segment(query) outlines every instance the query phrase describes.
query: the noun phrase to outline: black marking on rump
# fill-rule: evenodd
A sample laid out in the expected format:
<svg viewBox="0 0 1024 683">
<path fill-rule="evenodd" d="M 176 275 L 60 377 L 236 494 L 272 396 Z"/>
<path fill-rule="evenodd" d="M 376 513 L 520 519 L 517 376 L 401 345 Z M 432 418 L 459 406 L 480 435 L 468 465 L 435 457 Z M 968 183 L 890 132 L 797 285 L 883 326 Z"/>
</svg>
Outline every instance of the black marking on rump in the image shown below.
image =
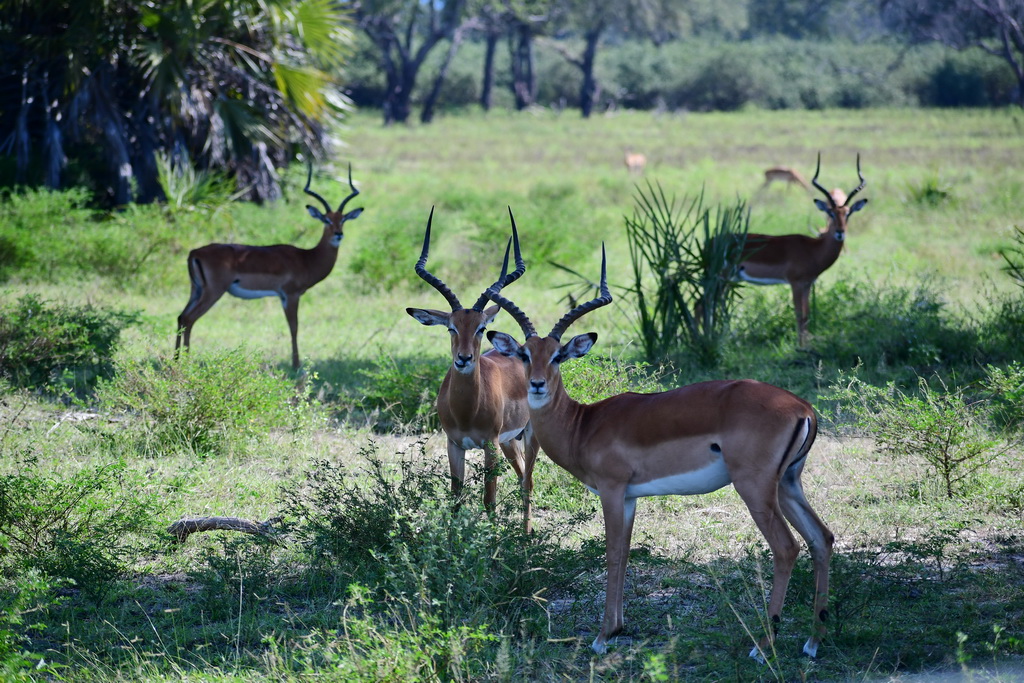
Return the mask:
<svg viewBox="0 0 1024 683">
<path fill-rule="evenodd" d="M 789 443 L 784 451 L 784 455 L 791 453 L 796 445 L 796 441 L 799 436 L 801 430 L 805 425 L 807 428 L 807 435 L 803 443 L 800 444 L 800 449 L 803 450 L 799 457 L 787 465 L 785 458 L 780 465 L 780 477 L 784 476 L 788 480 L 795 479 L 810 449 L 803 449 L 804 445 L 811 434 L 810 429 L 810 418 L 803 418 L 797 422 L 796 428 Z M 785 468 L 785 473 L 781 472 L 782 468 Z"/>
<path fill-rule="evenodd" d="M 713 452 L 717 453 L 721 453 L 721 448 L 719 444 L 717 443 L 712 443 L 710 446 L 710 450 Z"/>
</svg>

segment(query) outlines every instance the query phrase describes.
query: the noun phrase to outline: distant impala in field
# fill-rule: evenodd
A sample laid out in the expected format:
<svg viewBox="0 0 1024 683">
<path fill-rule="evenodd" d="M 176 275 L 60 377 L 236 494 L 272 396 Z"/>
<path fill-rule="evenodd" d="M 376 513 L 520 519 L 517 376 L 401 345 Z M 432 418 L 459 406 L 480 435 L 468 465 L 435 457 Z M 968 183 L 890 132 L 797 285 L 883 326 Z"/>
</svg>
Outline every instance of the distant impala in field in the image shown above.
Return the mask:
<svg viewBox="0 0 1024 683">
<path fill-rule="evenodd" d="M 191 286 L 190 299 L 178 319 L 175 352 L 176 357 L 181 346 L 189 347 L 192 326 L 226 293 L 246 300 L 272 296 L 280 298 L 290 330 L 293 368 L 297 369 L 300 364 L 297 342 L 299 301 L 302 294 L 328 276 L 336 263 L 345 222 L 356 219 L 363 211 L 363 207 L 344 213 L 347 203 L 359 194 L 353 183 L 349 165 L 349 185 L 351 192 L 341 203 L 337 211 L 332 211 L 327 201 L 309 189 L 312 175 L 311 164 L 304 192 L 320 201 L 325 212 L 307 204 L 309 215 L 323 223 L 323 232 L 318 244 L 310 250 L 284 244 L 261 246 L 214 243 L 192 250 L 187 260 Z"/>
<path fill-rule="evenodd" d="M 817 182 L 820 169 L 820 152 L 812 185 L 825 195 L 827 202 L 817 198 L 813 203 L 827 215 L 827 227 L 816 237 L 798 234 L 777 235 L 748 234 L 735 276 L 737 280 L 762 285 L 787 284 L 791 287 L 798 332 L 798 347 L 806 347 L 810 291 L 816 279 L 836 261 L 844 245 L 849 217 L 866 205 L 868 199 L 862 199 L 850 205 L 850 201 L 867 184 L 861 172 L 859 153 L 857 157 L 857 171 L 860 184 L 847 195 L 839 189 L 829 192 Z"/>
</svg>

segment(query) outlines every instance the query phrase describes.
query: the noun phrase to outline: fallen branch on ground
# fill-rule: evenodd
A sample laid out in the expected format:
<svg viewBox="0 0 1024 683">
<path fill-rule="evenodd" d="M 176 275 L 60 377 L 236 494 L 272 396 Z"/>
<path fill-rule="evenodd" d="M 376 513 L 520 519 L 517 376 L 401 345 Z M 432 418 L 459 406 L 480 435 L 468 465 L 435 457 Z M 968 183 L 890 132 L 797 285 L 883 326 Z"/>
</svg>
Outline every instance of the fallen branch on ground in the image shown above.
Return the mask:
<svg viewBox="0 0 1024 683">
<path fill-rule="evenodd" d="M 217 530 L 229 530 L 261 536 L 275 540 L 276 531 L 272 526 L 281 521 L 281 517 L 272 517 L 263 522 L 259 522 L 233 517 L 215 517 L 188 518 L 182 519 L 170 525 L 166 531 L 175 536 L 178 543 L 182 543 L 193 533 Z"/>
</svg>

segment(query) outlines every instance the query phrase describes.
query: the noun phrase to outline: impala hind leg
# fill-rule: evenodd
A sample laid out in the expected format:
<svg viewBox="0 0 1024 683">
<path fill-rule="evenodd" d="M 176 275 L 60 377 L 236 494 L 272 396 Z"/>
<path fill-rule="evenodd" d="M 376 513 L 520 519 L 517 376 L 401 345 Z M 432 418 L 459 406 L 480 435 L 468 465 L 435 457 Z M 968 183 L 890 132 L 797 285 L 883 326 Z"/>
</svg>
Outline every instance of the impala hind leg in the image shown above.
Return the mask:
<svg viewBox="0 0 1024 683">
<path fill-rule="evenodd" d="M 814 616 L 814 631 L 803 647 L 803 652 L 812 658 L 816 656 L 818 647 L 826 632 L 829 583 L 829 569 L 835 537 L 811 507 L 804 494 L 800 478 L 803 462 L 801 461 L 789 467 L 781 480 L 779 490 L 779 501 L 786 518 L 805 540 L 813 560 L 814 570 L 815 591 L 813 604 Z"/>
<path fill-rule="evenodd" d="M 177 319 L 177 329 L 175 347 L 175 358 L 177 358 L 180 346 L 189 349 L 191 330 L 196 321 L 212 308 L 223 295 L 225 290 L 218 290 L 207 285 L 203 280 L 200 266 L 197 261 L 195 264 L 191 263 L 189 268 L 192 285 L 189 301 Z"/>
<path fill-rule="evenodd" d="M 746 505 L 753 519 L 769 545 L 773 558 L 773 583 L 767 613 L 769 623 L 767 633 L 751 651 L 749 656 L 762 660 L 773 644 L 777 629 L 781 621 L 781 614 L 788 586 L 799 551 L 799 546 L 787 523 L 778 500 L 778 481 L 762 480 L 734 481 L 734 486 Z"/>
<path fill-rule="evenodd" d="M 526 533 L 531 533 L 532 529 L 531 518 L 532 467 L 533 463 L 527 461 L 527 456 L 517 438 L 512 440 L 499 444 L 506 458 L 512 466 L 518 478 L 521 487 L 524 505 L 524 529 Z M 529 443 L 527 443 L 526 451 L 529 451 Z M 535 459 L 537 451 L 534 451 L 533 458 Z"/>
<path fill-rule="evenodd" d="M 495 442 L 484 442 L 484 507 L 488 512 L 492 512 L 496 509 L 497 489 L 497 454 L 498 448 Z"/>
</svg>

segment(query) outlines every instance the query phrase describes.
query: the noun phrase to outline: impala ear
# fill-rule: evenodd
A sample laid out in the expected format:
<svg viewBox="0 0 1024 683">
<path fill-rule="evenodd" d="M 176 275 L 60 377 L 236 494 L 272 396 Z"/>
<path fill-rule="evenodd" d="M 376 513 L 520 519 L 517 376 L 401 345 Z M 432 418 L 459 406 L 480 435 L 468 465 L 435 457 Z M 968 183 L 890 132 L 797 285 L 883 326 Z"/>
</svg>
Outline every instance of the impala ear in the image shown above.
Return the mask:
<svg viewBox="0 0 1024 683">
<path fill-rule="evenodd" d="M 484 317 L 485 315 L 484 325 L 490 325 L 494 320 L 496 316 L 501 310 L 500 306 L 496 305 L 490 307 L 483 310 Z"/>
<path fill-rule="evenodd" d="M 311 217 L 319 220 L 325 223 L 329 222 L 327 218 L 322 214 L 320 210 L 313 206 L 307 205 L 306 207 Z"/>
<path fill-rule="evenodd" d="M 848 215 L 851 215 L 856 212 L 863 208 L 869 200 L 865 198 L 860 200 L 856 202 L 849 208 Z"/>
<path fill-rule="evenodd" d="M 360 207 L 349 212 L 343 216 L 343 220 L 347 221 L 356 219 L 364 210 L 364 208 Z"/>
<path fill-rule="evenodd" d="M 517 357 L 521 347 L 519 343 L 512 337 L 506 333 L 495 331 L 487 331 L 487 337 L 497 351 L 503 355 L 513 357 Z"/>
<path fill-rule="evenodd" d="M 409 307 L 405 310 L 409 315 L 422 324 L 427 326 L 436 325 L 448 325 L 450 315 L 438 310 L 414 308 Z"/>
<path fill-rule="evenodd" d="M 566 359 L 571 358 L 578 358 L 587 354 L 596 342 L 598 334 L 591 332 L 575 336 L 561 348 L 559 355 Z"/>
<path fill-rule="evenodd" d="M 824 212 L 830 216 L 834 215 L 833 214 L 831 206 L 824 201 L 820 199 L 815 199 L 814 202 L 818 209 Z"/>
</svg>

